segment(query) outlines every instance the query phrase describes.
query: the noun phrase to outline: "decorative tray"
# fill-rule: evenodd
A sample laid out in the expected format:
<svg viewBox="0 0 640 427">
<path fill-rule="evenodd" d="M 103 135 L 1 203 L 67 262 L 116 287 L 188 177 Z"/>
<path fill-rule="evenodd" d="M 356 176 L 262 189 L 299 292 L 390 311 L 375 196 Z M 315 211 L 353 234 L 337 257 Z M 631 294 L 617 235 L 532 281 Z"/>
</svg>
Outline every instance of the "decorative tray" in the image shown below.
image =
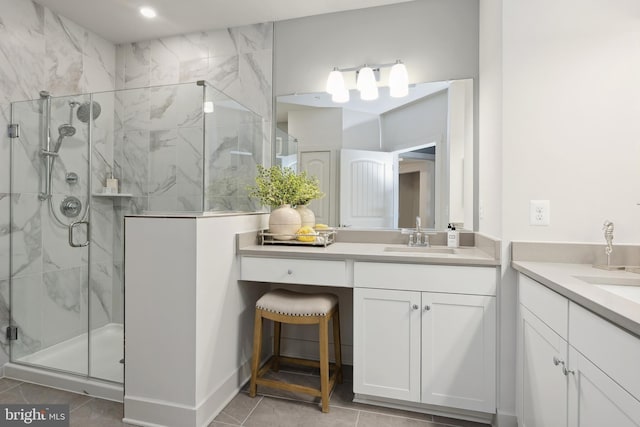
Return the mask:
<svg viewBox="0 0 640 427">
<path fill-rule="evenodd" d="M 304 246 L 314 246 L 325 247 L 335 242 L 336 230 L 334 229 L 323 229 L 315 231 L 318 234 L 295 234 L 293 235 L 277 234 L 270 233 L 264 230 L 258 232 L 259 245 L 276 244 L 281 245 Z"/>
</svg>

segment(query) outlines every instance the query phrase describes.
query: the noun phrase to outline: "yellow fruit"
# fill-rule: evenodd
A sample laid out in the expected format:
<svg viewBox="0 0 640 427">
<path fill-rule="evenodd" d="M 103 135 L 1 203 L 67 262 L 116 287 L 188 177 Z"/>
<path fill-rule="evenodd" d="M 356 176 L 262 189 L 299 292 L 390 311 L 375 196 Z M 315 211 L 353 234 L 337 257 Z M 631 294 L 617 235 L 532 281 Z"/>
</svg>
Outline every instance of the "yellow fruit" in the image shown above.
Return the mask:
<svg viewBox="0 0 640 427">
<path fill-rule="evenodd" d="M 296 233 L 298 242 L 299 241 L 306 242 L 314 242 L 316 237 L 316 233 L 313 229 L 313 228 L 306 226 L 304 226 L 299 229 Z"/>
<path fill-rule="evenodd" d="M 314 228 L 317 229 L 327 229 L 329 228 L 327 224 L 316 224 Z"/>
</svg>

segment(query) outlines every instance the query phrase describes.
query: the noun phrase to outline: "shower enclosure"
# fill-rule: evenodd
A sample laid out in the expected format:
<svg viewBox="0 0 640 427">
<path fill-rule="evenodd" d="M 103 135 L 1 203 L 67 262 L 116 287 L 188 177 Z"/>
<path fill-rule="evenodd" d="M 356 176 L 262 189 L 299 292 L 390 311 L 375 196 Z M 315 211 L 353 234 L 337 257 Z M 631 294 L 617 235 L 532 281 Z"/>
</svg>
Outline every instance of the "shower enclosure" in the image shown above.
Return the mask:
<svg viewBox="0 0 640 427">
<path fill-rule="evenodd" d="M 204 211 L 251 211 L 259 209 L 247 196 L 246 186 L 253 182 L 257 165 L 269 151 L 263 119 L 204 82 L 55 97 L 43 91 L 39 99 L 11 103 L 11 244 L 10 279 L 11 325 L 7 333 L 11 340 L 11 373 L 25 366 L 52 373 L 116 384 L 123 382 L 123 289 L 123 216 L 129 214 Z"/>
</svg>

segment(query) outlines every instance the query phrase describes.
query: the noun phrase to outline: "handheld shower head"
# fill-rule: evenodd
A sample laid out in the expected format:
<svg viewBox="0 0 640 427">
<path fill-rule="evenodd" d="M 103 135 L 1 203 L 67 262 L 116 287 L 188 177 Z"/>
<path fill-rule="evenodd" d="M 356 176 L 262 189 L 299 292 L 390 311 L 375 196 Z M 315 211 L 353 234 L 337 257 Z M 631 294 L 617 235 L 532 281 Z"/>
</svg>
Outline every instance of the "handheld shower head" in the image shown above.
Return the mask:
<svg viewBox="0 0 640 427">
<path fill-rule="evenodd" d="M 100 115 L 101 111 L 101 107 L 99 103 L 95 101 L 89 102 L 88 101 L 81 104 L 78 108 L 76 113 L 77 117 L 80 121 L 84 123 L 88 123 L 90 119 L 90 110 L 92 110 L 91 118 L 94 120 Z"/>
<path fill-rule="evenodd" d="M 58 153 L 61 147 L 63 139 L 66 137 L 70 137 L 75 135 L 76 131 L 75 127 L 69 124 L 64 124 L 58 127 L 59 135 L 58 140 L 57 140 L 53 149 L 53 153 Z"/>
</svg>

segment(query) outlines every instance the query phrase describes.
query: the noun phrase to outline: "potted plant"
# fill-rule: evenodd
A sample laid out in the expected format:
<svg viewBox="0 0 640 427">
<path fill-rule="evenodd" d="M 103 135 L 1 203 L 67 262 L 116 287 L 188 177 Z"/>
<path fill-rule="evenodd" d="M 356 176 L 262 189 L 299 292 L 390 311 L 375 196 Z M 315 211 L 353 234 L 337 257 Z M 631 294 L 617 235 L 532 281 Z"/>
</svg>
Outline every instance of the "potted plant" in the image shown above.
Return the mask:
<svg viewBox="0 0 640 427">
<path fill-rule="evenodd" d="M 269 219 L 269 232 L 275 234 L 274 238 L 281 240 L 290 240 L 294 238 L 295 234 L 302 225 L 301 218 L 298 212 L 290 206 L 298 200 L 297 197 L 300 191 L 301 181 L 293 169 L 286 167 L 274 166 L 267 168 L 261 165 L 257 165 L 258 171 L 255 179 L 256 185 L 249 187 L 249 196 L 259 199 L 262 204 L 266 206 L 270 206 L 272 209 Z"/>
<path fill-rule="evenodd" d="M 314 176 L 312 177 L 307 175 L 306 170 L 297 175 L 299 182 L 299 189 L 292 203 L 296 208 L 301 217 L 302 222 L 302 226 L 315 227 L 315 214 L 308 206 L 311 201 L 323 197 L 324 193 L 320 189 L 320 183 L 318 178 Z"/>
</svg>

